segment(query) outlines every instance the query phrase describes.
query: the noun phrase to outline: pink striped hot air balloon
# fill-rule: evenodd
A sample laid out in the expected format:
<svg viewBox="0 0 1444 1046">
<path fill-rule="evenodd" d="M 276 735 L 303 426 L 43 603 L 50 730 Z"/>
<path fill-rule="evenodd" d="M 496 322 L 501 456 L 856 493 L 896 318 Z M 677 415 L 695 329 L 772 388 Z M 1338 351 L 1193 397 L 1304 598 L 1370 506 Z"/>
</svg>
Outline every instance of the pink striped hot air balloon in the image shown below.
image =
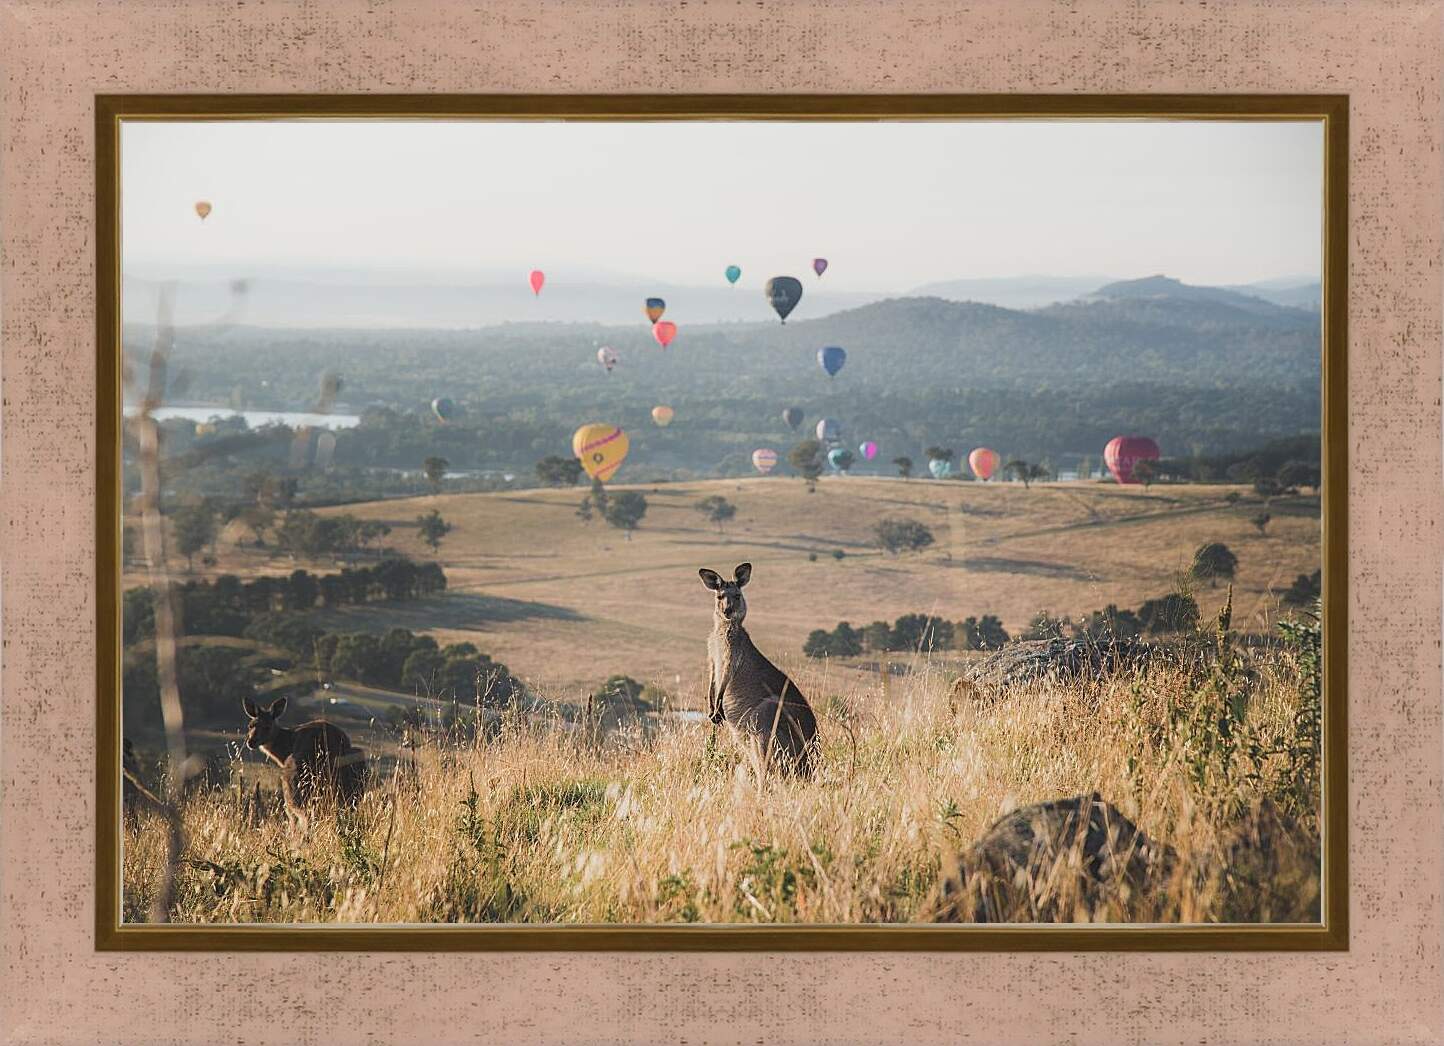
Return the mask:
<svg viewBox="0 0 1444 1046">
<path fill-rule="evenodd" d="M 771 472 L 776 466 L 778 459 L 777 452 L 769 448 L 759 448 L 752 453 L 752 463 L 759 473 L 765 475 Z"/>
<path fill-rule="evenodd" d="M 1119 484 L 1136 484 L 1141 482 L 1135 475 L 1136 465 L 1142 461 L 1157 461 L 1161 456 L 1159 447 L 1151 438 L 1139 436 L 1118 436 L 1108 442 L 1103 455 L 1105 464 Z"/>
<path fill-rule="evenodd" d="M 998 454 L 990 448 L 981 447 L 975 449 L 969 454 L 968 463 L 975 476 L 982 480 L 990 480 L 998 467 L 999 460 Z"/>
</svg>

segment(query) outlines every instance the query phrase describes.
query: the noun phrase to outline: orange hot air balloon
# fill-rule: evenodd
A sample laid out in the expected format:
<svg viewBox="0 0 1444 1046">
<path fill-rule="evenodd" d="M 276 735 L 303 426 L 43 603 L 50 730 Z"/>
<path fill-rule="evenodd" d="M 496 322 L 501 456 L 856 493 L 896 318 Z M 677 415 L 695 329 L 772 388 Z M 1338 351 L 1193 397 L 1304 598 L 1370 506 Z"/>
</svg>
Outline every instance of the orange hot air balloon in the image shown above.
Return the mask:
<svg viewBox="0 0 1444 1046">
<path fill-rule="evenodd" d="M 212 211 L 212 204 L 208 201 L 202 200 L 195 203 L 194 207 L 195 211 L 201 220 L 204 221 Z"/>
<path fill-rule="evenodd" d="M 574 456 L 580 460 L 586 472 L 591 478 L 605 482 L 613 476 L 626 456 L 629 448 L 629 440 L 624 431 L 615 425 L 599 423 L 591 423 L 581 427 L 574 433 L 573 442 Z"/>
<path fill-rule="evenodd" d="M 671 422 L 674 416 L 673 408 L 665 405 L 658 405 L 652 409 L 651 415 L 655 423 L 660 427 L 666 428 Z"/>
<path fill-rule="evenodd" d="M 973 450 L 969 455 L 968 460 L 969 465 L 974 474 L 980 479 L 985 480 L 991 479 L 995 472 L 999 461 L 999 455 L 990 448 L 982 447 Z"/>
<path fill-rule="evenodd" d="M 776 466 L 778 459 L 777 452 L 769 448 L 759 448 L 752 453 L 752 462 L 756 470 L 763 475 L 770 473 Z"/>
<path fill-rule="evenodd" d="M 669 321 L 662 321 L 654 324 L 653 329 L 653 336 L 663 349 L 668 347 L 676 335 L 677 329 L 676 325 Z"/>
<path fill-rule="evenodd" d="M 534 270 L 530 272 L 529 279 L 530 285 L 535 295 L 539 296 L 541 290 L 545 282 L 545 274 L 540 270 Z"/>
</svg>

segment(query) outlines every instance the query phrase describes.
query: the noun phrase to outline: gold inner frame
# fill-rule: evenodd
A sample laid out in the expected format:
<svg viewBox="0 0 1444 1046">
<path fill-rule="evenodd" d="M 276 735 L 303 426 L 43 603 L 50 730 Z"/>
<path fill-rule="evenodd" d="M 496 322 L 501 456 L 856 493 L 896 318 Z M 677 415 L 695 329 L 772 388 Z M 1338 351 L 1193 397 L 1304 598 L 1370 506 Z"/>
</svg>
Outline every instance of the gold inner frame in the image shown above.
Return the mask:
<svg viewBox="0 0 1444 1046">
<path fill-rule="evenodd" d="M 210 951 L 1322 951 L 1348 949 L 1347 644 L 1348 629 L 1347 332 L 1349 108 L 1347 95 L 720 95 L 194 95 L 98 95 L 95 100 L 96 314 L 96 788 L 95 941 L 97 950 Z M 359 925 L 343 926 L 121 924 L 120 920 L 121 550 L 120 122 L 309 119 L 636 120 L 811 120 L 1131 119 L 1321 121 L 1324 126 L 1321 562 L 1323 572 L 1322 923 L 1301 925 L 1255 924 L 1124 925 L 1030 924 L 973 926 L 867 925 L 754 926 L 617 924 L 546 926 Z"/>
</svg>

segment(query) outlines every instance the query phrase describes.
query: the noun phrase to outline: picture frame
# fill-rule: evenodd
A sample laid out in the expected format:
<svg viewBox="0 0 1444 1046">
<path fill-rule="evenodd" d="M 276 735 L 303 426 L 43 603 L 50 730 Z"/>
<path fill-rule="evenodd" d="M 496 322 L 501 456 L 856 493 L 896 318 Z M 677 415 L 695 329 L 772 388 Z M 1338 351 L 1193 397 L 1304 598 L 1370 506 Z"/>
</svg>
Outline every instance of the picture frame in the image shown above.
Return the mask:
<svg viewBox="0 0 1444 1046">
<path fill-rule="evenodd" d="M 96 99 L 97 330 L 97 470 L 96 947 L 101 950 L 304 951 L 1321 951 L 1348 948 L 1347 647 L 1347 441 L 1348 98 L 1340 95 L 646 95 L 101 95 Z M 720 926 L 220 926 L 122 925 L 119 919 L 120 701 L 120 376 L 119 126 L 129 120 L 226 120 L 270 118 L 565 120 L 795 120 L 1136 119 L 1318 120 L 1324 127 L 1322 426 L 1323 702 L 1323 920 L 1319 925 L 1134 926 Z"/>
</svg>

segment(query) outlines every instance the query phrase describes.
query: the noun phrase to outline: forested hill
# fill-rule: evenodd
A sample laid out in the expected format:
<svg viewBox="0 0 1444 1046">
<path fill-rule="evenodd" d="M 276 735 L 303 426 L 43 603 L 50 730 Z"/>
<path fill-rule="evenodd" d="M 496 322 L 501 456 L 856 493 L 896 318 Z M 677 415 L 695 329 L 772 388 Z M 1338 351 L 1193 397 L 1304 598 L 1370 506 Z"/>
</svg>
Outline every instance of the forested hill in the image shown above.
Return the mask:
<svg viewBox="0 0 1444 1046">
<path fill-rule="evenodd" d="M 582 421 L 605 419 L 645 431 L 651 406 L 664 402 L 677 409 L 669 463 L 707 471 L 726 453 L 787 441 L 777 414 L 788 403 L 842 420 L 850 434 L 878 439 L 889 453 L 917 453 L 925 443 L 987 444 L 1024 455 L 1092 453 L 1119 431 L 1148 432 L 1175 453 L 1228 451 L 1319 428 L 1319 315 L 1216 288 L 1196 288 L 1156 278 L 1107 286 L 1085 299 L 1029 312 L 928 297 L 891 299 L 813 319 L 779 323 L 692 326 L 669 310 L 680 331 L 669 350 L 661 350 L 644 320 L 631 329 L 582 324 L 511 324 L 475 330 L 283 330 L 243 327 L 182 329 L 177 335 L 176 368 L 186 370 L 185 401 L 286 409 L 309 407 L 325 371 L 343 378 L 342 399 L 357 409 L 371 404 L 419 414 L 436 395 L 454 399 L 472 424 L 494 431 L 512 466 L 522 448 L 546 444 Z M 847 350 L 846 367 L 830 380 L 816 363 L 817 350 L 831 344 Z M 127 350 L 143 355 L 153 335 L 144 327 L 127 327 Z M 610 376 L 595 361 L 600 344 L 616 348 L 622 360 Z"/>
</svg>

